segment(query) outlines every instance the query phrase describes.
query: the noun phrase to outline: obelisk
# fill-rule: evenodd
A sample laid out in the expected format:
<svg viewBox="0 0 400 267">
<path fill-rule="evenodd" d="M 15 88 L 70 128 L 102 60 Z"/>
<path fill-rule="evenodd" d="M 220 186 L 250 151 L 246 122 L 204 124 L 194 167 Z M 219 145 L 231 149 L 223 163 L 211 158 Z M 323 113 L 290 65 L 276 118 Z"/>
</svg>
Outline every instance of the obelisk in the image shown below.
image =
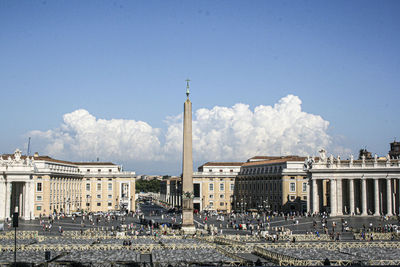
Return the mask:
<svg viewBox="0 0 400 267">
<path fill-rule="evenodd" d="M 186 91 L 187 98 L 184 104 L 183 136 L 183 145 L 182 176 L 182 229 L 184 233 L 195 233 L 195 228 L 193 218 L 193 200 L 194 196 L 193 187 L 193 177 L 192 179 L 193 171 L 192 148 L 192 104 L 189 99 L 189 81 L 191 80 L 186 80 L 187 84 Z"/>
</svg>

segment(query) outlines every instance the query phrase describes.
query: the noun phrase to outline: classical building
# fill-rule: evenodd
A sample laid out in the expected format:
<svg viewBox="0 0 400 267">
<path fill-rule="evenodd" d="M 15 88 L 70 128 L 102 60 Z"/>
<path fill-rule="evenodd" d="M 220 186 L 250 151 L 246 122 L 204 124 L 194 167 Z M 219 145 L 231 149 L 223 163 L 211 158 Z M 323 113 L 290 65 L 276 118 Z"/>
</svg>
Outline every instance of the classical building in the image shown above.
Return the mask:
<svg viewBox="0 0 400 267">
<path fill-rule="evenodd" d="M 400 160 L 391 158 L 389 154 L 384 158 L 379 158 L 376 154 L 373 159 L 366 159 L 364 155 L 360 160 L 354 160 L 353 155 L 347 160 L 341 160 L 340 157 L 335 158 L 331 155 L 328 159 L 326 155 L 326 151 L 321 149 L 319 159 L 308 158 L 305 163 L 311 187 L 310 194 L 310 200 L 309 210 L 315 213 L 326 211 L 335 216 L 346 214 L 355 215 L 388 215 L 399 214 L 400 206 L 399 192 L 400 166 Z"/>
<path fill-rule="evenodd" d="M 239 173 L 236 178 L 234 200 L 235 209 L 239 211 L 252 210 L 267 210 L 275 212 L 307 211 L 308 185 L 308 181 L 307 172 L 303 169 L 305 157 L 291 156 L 272 157 L 264 156 L 257 156 L 250 159 L 242 165 Z"/>
<path fill-rule="evenodd" d="M 0 220 L 11 217 L 13 212 L 18 212 L 20 217 L 27 219 L 35 218 L 41 215 L 47 215 L 54 212 L 61 212 L 69 214 L 76 211 L 86 211 L 93 212 L 125 209 L 130 210 L 135 210 L 135 172 L 122 172 L 121 166 L 108 162 L 72 162 L 54 159 L 47 156 L 39 156 L 36 152 L 33 157 L 26 157 L 17 149 L 14 154 L 8 154 L 0 156 Z"/>
<path fill-rule="evenodd" d="M 241 162 L 208 162 L 198 167 L 198 172 L 193 172 L 193 180 L 194 196 L 193 203 L 194 209 L 198 211 L 207 210 L 212 210 L 224 212 L 230 212 L 233 207 L 232 205 L 235 179 L 240 170 Z M 181 178 L 177 177 L 171 177 L 160 182 L 160 200 L 168 203 L 173 207 L 180 207 L 182 191 Z"/>
<path fill-rule="evenodd" d="M 239 173 L 242 162 L 207 162 L 199 167 L 197 172 L 193 172 L 194 194 L 194 209 L 201 211 L 204 210 L 214 210 L 224 212 L 230 212 L 233 207 L 232 205 L 235 179 L 237 174 Z"/>
<path fill-rule="evenodd" d="M 169 199 L 168 203 L 173 207 L 181 207 L 182 201 L 182 179 L 179 177 L 174 177 L 169 179 L 169 191 L 170 189 Z"/>
</svg>

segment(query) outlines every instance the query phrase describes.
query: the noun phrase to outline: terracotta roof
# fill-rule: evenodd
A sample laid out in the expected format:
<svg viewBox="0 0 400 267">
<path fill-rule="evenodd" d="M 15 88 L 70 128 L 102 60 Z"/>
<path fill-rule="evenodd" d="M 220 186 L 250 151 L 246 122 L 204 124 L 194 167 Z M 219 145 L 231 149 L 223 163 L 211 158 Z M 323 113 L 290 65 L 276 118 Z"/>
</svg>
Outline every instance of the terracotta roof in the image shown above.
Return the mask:
<svg viewBox="0 0 400 267">
<path fill-rule="evenodd" d="M 262 165 L 274 163 L 281 163 L 289 161 L 303 161 L 307 158 L 306 157 L 292 156 L 289 156 L 285 157 L 281 157 L 277 159 L 260 161 L 247 162 L 242 165 L 243 167 L 250 166 Z"/>
<path fill-rule="evenodd" d="M 204 164 L 199 167 L 208 166 L 241 166 L 245 163 L 241 162 L 208 162 Z"/>
<path fill-rule="evenodd" d="M 75 162 L 72 164 L 81 165 L 117 165 L 111 162 Z"/>
<path fill-rule="evenodd" d="M 250 162 L 255 160 L 259 161 L 264 160 L 272 160 L 286 158 L 295 157 L 299 157 L 295 155 L 289 155 L 287 156 L 255 156 L 247 160 L 247 162 Z"/>
<path fill-rule="evenodd" d="M 34 158 L 34 160 L 40 160 L 53 162 L 58 163 L 74 165 L 116 165 L 116 164 L 109 162 L 76 162 L 66 161 L 62 160 L 54 159 L 48 156 L 39 156 L 33 157 L 35 156 L 29 156 Z M 8 159 L 8 157 L 11 157 L 13 160 L 14 158 L 14 154 L 5 154 L 1 155 L 3 158 L 4 159 Z M 26 155 L 21 155 L 21 159 L 25 160 L 26 159 Z"/>
</svg>

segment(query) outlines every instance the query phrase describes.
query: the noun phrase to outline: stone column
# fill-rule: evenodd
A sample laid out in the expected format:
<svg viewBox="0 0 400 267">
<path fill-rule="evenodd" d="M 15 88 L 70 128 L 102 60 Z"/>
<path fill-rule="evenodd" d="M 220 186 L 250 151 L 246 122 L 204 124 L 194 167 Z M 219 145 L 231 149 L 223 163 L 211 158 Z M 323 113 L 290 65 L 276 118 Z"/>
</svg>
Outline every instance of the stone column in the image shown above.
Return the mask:
<svg viewBox="0 0 400 267">
<path fill-rule="evenodd" d="M 337 204 L 337 215 L 341 216 L 342 214 L 343 216 L 343 201 L 342 194 L 343 196 L 342 189 L 342 180 L 341 178 L 336 180 Z"/>
<path fill-rule="evenodd" d="M 397 190 L 396 188 L 397 203 L 397 207 L 395 211 L 397 215 L 398 214 L 399 216 L 400 212 L 400 182 L 399 184 L 400 180 L 400 179 L 396 178 L 398 179 L 394 179 L 396 180 L 396 186 Z"/>
<path fill-rule="evenodd" d="M 12 187 L 12 183 L 10 182 L 6 182 L 6 209 L 5 214 L 6 218 L 11 218 L 11 199 Z"/>
<path fill-rule="evenodd" d="M 17 197 L 18 195 L 18 206 L 17 204 L 19 216 L 21 216 L 23 212 L 23 207 L 22 190 L 22 184 L 20 183 L 19 182 L 17 187 L 18 189 Z"/>
<path fill-rule="evenodd" d="M 318 184 L 316 179 L 312 179 L 312 202 L 313 200 L 312 209 L 313 209 L 312 212 L 315 213 L 319 213 L 319 206 L 318 189 Z"/>
<path fill-rule="evenodd" d="M 337 206 L 336 189 L 336 180 L 334 179 L 330 179 L 330 207 L 331 211 L 330 215 L 333 216 L 337 216 Z"/>
<path fill-rule="evenodd" d="M 355 210 L 354 193 L 354 179 L 349 179 L 349 199 L 350 211 L 350 215 L 351 215 L 355 214 Z"/>
<path fill-rule="evenodd" d="M 374 181 L 374 207 L 375 209 L 374 216 L 380 216 L 379 205 L 379 200 L 380 196 L 379 195 L 379 179 L 375 178 Z"/>
<path fill-rule="evenodd" d="M 364 216 L 368 215 L 367 210 L 367 194 L 366 179 L 364 177 L 361 179 L 362 203 L 362 214 L 360 215 Z"/>
<path fill-rule="evenodd" d="M 31 214 L 30 205 L 33 201 L 33 198 L 34 196 L 30 194 L 30 187 L 31 183 L 29 182 L 25 182 L 23 188 L 23 199 L 24 205 L 23 214 L 23 218 L 26 220 L 30 219 Z"/>
<path fill-rule="evenodd" d="M 307 184 L 306 188 L 308 196 L 307 203 L 307 212 L 310 213 L 311 213 L 311 207 L 310 209 L 311 203 L 311 196 L 310 198 L 311 192 L 310 193 L 311 188 L 310 190 L 311 186 L 310 185 L 311 181 L 308 181 Z"/>
<path fill-rule="evenodd" d="M 6 183 L 4 181 L 0 181 L 0 220 L 5 220 L 6 216 Z"/>
<path fill-rule="evenodd" d="M 392 212 L 392 192 L 391 183 L 391 179 L 386 179 L 387 189 L 387 216 L 391 216 L 393 215 Z"/>
</svg>

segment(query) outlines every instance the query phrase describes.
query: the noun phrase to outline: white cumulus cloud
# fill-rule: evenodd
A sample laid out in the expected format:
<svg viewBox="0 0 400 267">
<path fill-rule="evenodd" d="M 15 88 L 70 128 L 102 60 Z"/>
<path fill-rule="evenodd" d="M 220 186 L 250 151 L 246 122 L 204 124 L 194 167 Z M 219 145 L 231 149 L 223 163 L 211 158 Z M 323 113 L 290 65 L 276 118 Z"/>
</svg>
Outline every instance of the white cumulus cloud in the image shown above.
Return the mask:
<svg viewBox="0 0 400 267">
<path fill-rule="evenodd" d="M 327 132 L 329 123 L 320 116 L 302 111 L 300 98 L 291 94 L 279 100 L 274 106 L 258 106 L 251 110 L 249 105 L 238 103 L 231 107 L 221 107 L 217 106 L 211 109 L 201 108 L 193 113 L 193 155 L 196 162 L 213 161 L 229 161 L 233 160 L 242 161 L 256 155 L 279 155 L 296 154 L 300 155 L 315 154 L 320 147 L 329 147 L 332 139 Z M 99 158 L 108 160 L 130 162 L 134 168 L 136 162 L 154 161 L 175 163 L 179 165 L 182 153 L 182 114 L 167 118 L 165 122 L 167 129 L 165 134 L 143 121 L 115 119 L 107 120 L 97 118 L 84 109 L 80 109 L 63 115 L 63 123 L 59 128 L 46 131 L 32 131 L 30 135 L 44 142 L 43 152 L 52 156 L 65 159 L 83 160 Z"/>
<path fill-rule="evenodd" d="M 31 135 L 45 140 L 47 144 L 44 151 L 50 155 L 59 157 L 63 157 L 67 156 L 75 158 L 88 159 L 88 158 L 95 159 L 96 157 L 121 160 L 125 159 L 134 160 L 156 160 L 160 158 L 160 143 L 159 138 L 160 130 L 152 127 L 145 122 L 140 121 L 116 119 L 107 120 L 103 119 L 98 119 L 82 108 L 71 113 L 68 113 L 63 116 L 63 123 L 60 128 L 43 132 L 41 131 L 32 131 Z"/>
<path fill-rule="evenodd" d="M 328 147 L 332 139 L 327 132 L 329 123 L 320 116 L 307 113 L 301 110 L 301 101 L 298 96 L 288 95 L 273 106 L 258 106 L 252 111 L 248 105 L 239 103 L 231 107 L 221 107 L 217 106 L 211 109 L 199 109 L 195 112 L 193 122 L 193 135 L 194 157 L 197 161 L 236 160 L 243 160 L 256 155 L 281 155 L 296 154 L 300 155 L 315 154 L 320 147 Z M 182 146 L 182 115 L 174 121 L 170 120 L 166 137 L 168 148 L 178 152 Z"/>
</svg>

